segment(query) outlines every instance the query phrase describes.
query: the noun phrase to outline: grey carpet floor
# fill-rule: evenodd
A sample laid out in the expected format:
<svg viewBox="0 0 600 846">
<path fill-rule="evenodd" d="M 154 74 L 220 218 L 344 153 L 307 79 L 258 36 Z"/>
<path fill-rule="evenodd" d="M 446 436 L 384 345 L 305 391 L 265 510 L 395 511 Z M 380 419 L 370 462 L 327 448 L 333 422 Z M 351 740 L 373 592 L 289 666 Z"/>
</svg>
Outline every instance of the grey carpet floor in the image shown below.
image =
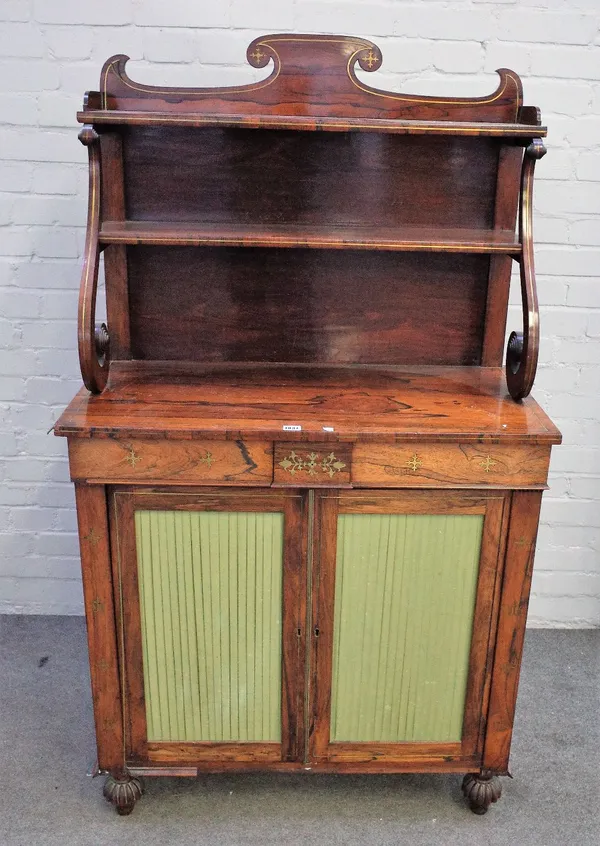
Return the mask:
<svg viewBox="0 0 600 846">
<path fill-rule="evenodd" d="M 130 817 L 119 818 L 101 796 L 102 779 L 86 777 L 86 769 L 94 758 L 94 738 L 88 676 L 84 621 L 80 618 L 0 616 L 0 846 L 111 846 L 201 844 L 316 844 L 385 844 L 487 846 L 598 846 L 600 842 L 600 631 L 528 631 L 511 764 L 514 780 L 503 779 L 504 798 L 482 818 L 471 814 L 460 796 L 460 776 L 321 776 L 261 774 L 203 776 L 197 779 L 147 779 L 147 791 Z"/>
</svg>

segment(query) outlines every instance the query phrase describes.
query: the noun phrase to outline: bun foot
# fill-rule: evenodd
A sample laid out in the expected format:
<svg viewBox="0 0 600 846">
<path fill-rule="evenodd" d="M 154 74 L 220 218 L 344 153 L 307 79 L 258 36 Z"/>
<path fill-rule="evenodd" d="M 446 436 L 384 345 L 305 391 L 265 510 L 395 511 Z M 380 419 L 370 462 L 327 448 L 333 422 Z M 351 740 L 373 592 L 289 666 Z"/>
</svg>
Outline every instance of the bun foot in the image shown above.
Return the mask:
<svg viewBox="0 0 600 846">
<path fill-rule="evenodd" d="M 133 777 L 126 773 L 122 773 L 118 775 L 109 774 L 106 779 L 103 788 L 103 795 L 106 800 L 114 805 L 118 814 L 122 816 L 128 815 L 132 812 L 136 802 L 140 798 L 143 793 L 143 786 L 142 781 L 138 778 Z"/>
<path fill-rule="evenodd" d="M 465 775 L 462 784 L 462 791 L 469 804 L 471 811 L 476 814 L 481 815 L 485 814 L 492 803 L 497 802 L 502 793 L 501 783 L 499 777 L 490 773 L 484 771 L 480 774 L 474 773 Z"/>
</svg>

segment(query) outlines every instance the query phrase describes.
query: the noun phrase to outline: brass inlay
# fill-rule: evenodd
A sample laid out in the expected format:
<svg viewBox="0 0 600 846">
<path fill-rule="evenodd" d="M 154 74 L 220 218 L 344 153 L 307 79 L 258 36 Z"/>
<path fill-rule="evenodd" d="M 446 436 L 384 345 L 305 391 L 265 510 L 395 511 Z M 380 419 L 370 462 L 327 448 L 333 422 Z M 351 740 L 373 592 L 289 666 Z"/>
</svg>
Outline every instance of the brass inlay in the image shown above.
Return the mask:
<svg viewBox="0 0 600 846">
<path fill-rule="evenodd" d="M 87 535 L 83 536 L 83 540 L 87 541 L 93 546 L 99 543 L 101 539 L 101 535 L 98 533 L 94 527 L 92 527 Z"/>
<path fill-rule="evenodd" d="M 202 89 L 187 88 L 171 89 L 159 86 L 146 85 L 134 83 L 124 71 L 122 75 L 118 70 L 118 66 L 121 58 L 119 57 L 108 65 L 104 74 L 101 93 L 102 97 L 102 106 L 104 110 L 108 110 L 108 76 L 111 70 L 115 68 L 113 72 L 119 81 L 128 88 L 148 94 L 156 94 L 161 97 L 167 94 L 180 95 L 190 93 L 196 96 L 213 96 L 217 93 L 221 92 L 228 94 L 252 92 L 273 84 L 280 74 L 281 68 L 281 58 L 275 49 L 270 43 L 260 41 L 261 46 L 267 46 L 271 49 L 277 60 L 276 67 L 272 74 L 263 81 L 240 86 L 230 86 Z"/>
<path fill-rule="evenodd" d="M 91 606 L 92 612 L 95 614 L 102 610 L 104 606 L 104 604 L 101 599 L 97 597 L 92 601 Z"/>
<path fill-rule="evenodd" d="M 414 453 L 407 463 L 406 467 L 416 473 L 422 465 L 422 461 L 421 461 L 416 453 Z"/>
<path fill-rule="evenodd" d="M 134 469 L 138 462 L 142 460 L 140 456 L 136 454 L 134 449 L 132 446 L 129 450 L 128 454 L 125 459 Z"/>
<path fill-rule="evenodd" d="M 404 101 L 408 104 L 423 103 L 431 105 L 479 105 L 496 102 L 503 97 L 510 80 L 514 84 L 516 92 L 515 105 L 515 121 L 517 117 L 518 110 L 522 103 L 522 97 L 519 92 L 518 78 L 510 71 L 505 70 L 503 85 L 501 80 L 498 88 L 490 97 L 472 98 L 450 98 L 438 99 L 434 97 L 420 97 L 413 95 L 396 94 L 367 86 L 359 82 L 354 73 L 353 65 L 359 53 L 366 48 L 361 47 L 352 53 L 347 62 L 347 74 L 353 85 L 368 94 L 394 100 Z"/>
<path fill-rule="evenodd" d="M 213 457 L 211 452 L 207 450 L 205 450 L 206 454 L 205 457 L 201 458 L 198 459 L 198 463 L 204 463 L 206 464 L 208 468 L 210 468 L 213 462 Z"/>
<path fill-rule="evenodd" d="M 293 476 L 297 472 L 306 471 L 308 475 L 315 476 L 320 470 L 332 477 L 346 467 L 346 464 L 337 458 L 333 452 L 319 460 L 319 455 L 313 451 L 305 458 L 298 454 L 292 450 L 289 455 L 280 461 L 279 464 L 285 472 L 289 472 Z"/>
<path fill-rule="evenodd" d="M 327 473 L 330 477 L 334 476 L 335 472 L 340 472 L 347 465 L 344 463 L 337 459 L 333 452 L 326 457 L 322 460 L 321 465 L 322 470 Z"/>
<path fill-rule="evenodd" d="M 266 56 L 266 53 L 261 52 L 259 47 L 257 46 L 254 52 L 250 54 L 252 58 L 253 58 L 258 62 L 260 62 L 262 58 Z"/>
<path fill-rule="evenodd" d="M 353 64 L 360 52 L 367 49 L 372 53 L 373 46 L 361 38 L 329 39 L 320 37 L 313 39 L 305 39 L 292 36 L 288 37 L 274 37 L 260 41 L 255 49 L 260 51 L 260 46 L 268 47 L 277 57 L 277 66 L 274 72 L 266 79 L 260 82 L 239 86 L 228 86 L 220 88 L 196 89 L 172 89 L 135 83 L 125 73 L 121 75 L 116 68 L 114 72 L 121 83 L 130 89 L 156 95 L 191 93 L 197 96 L 210 96 L 220 92 L 227 94 L 251 92 L 273 84 L 280 74 L 281 68 L 281 59 L 273 44 L 279 42 L 288 42 L 303 41 L 307 43 L 315 42 L 344 43 L 352 41 L 363 44 L 350 55 L 347 64 L 347 72 L 352 84 L 369 94 L 395 100 L 403 100 L 412 103 L 440 104 L 445 105 L 452 103 L 459 105 L 477 105 L 495 102 L 502 98 L 510 80 L 516 88 L 515 118 L 522 101 L 519 92 L 518 80 L 512 72 L 505 71 L 504 84 L 488 97 L 474 98 L 451 98 L 420 97 L 413 95 L 396 94 L 362 85 L 353 74 Z M 112 68 L 119 65 L 120 56 L 108 65 L 105 71 L 101 88 L 103 110 L 108 110 L 108 76 Z M 379 60 L 373 56 L 375 63 Z M 363 60 L 368 63 L 368 57 Z"/>
<path fill-rule="evenodd" d="M 483 461 L 479 462 L 479 465 L 483 468 L 486 473 L 490 472 L 491 469 L 497 462 L 492 459 L 490 455 L 487 455 Z"/>
<path fill-rule="evenodd" d="M 509 607 L 507 612 L 509 616 L 520 616 L 522 613 L 522 606 L 520 602 L 514 601 Z"/>
<path fill-rule="evenodd" d="M 378 57 L 373 54 L 372 50 L 369 50 L 368 56 L 363 57 L 363 61 L 369 66 L 369 69 L 372 69 L 374 65 L 378 63 L 379 61 Z"/>
</svg>

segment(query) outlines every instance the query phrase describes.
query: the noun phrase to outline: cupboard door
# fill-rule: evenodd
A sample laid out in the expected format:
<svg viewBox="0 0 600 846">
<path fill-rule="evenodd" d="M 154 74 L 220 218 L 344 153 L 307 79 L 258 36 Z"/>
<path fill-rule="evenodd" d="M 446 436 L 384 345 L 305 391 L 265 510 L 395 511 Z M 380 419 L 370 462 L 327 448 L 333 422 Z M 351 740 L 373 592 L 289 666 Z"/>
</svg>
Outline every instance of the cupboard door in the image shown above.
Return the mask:
<svg viewBox="0 0 600 846">
<path fill-rule="evenodd" d="M 489 666 L 502 560 L 504 496 L 499 493 L 338 491 L 317 494 L 313 612 L 313 723 L 310 743 L 311 755 L 316 761 L 403 763 L 406 767 L 463 768 L 481 759 Z"/>
<path fill-rule="evenodd" d="M 203 762 L 269 762 L 296 759 L 303 744 L 305 585 L 304 498 L 294 492 L 237 492 L 229 490 L 201 492 L 147 491 L 139 490 L 115 490 L 112 504 L 117 544 L 117 580 L 122 596 L 122 645 L 124 660 L 125 719 L 129 762 L 159 765 L 190 765 Z"/>
</svg>

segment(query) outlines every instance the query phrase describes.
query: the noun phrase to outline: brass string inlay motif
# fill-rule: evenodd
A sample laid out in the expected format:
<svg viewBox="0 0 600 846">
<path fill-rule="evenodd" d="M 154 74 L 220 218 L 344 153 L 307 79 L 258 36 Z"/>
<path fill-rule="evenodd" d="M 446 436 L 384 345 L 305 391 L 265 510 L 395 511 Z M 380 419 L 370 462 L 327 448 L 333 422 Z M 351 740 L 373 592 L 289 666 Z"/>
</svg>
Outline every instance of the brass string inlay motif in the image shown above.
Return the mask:
<svg viewBox="0 0 600 846">
<path fill-rule="evenodd" d="M 82 540 L 88 541 L 92 546 L 96 546 L 101 540 L 101 536 L 93 526 L 87 535 L 83 536 Z"/>
<path fill-rule="evenodd" d="M 135 450 L 131 447 L 125 459 L 134 469 L 138 462 L 142 460 L 140 456 L 136 454 Z"/>
<path fill-rule="evenodd" d="M 490 455 L 487 455 L 483 461 L 479 462 L 479 465 L 483 468 L 486 473 L 490 472 L 491 469 L 497 462 L 492 459 Z"/>
<path fill-rule="evenodd" d="M 207 450 L 206 449 L 206 453 L 205 457 L 201 458 L 198 459 L 198 463 L 204 463 L 206 464 L 208 468 L 210 468 L 213 462 L 213 457 L 211 452 Z"/>
<path fill-rule="evenodd" d="M 369 69 L 372 69 L 374 65 L 379 62 L 379 58 L 373 54 L 372 50 L 369 50 L 368 55 L 363 57 L 363 61 L 368 65 Z"/>
<path fill-rule="evenodd" d="M 313 451 L 305 458 L 298 454 L 292 450 L 289 455 L 282 459 L 279 463 L 283 470 L 293 476 L 297 472 L 305 471 L 311 476 L 315 476 L 320 471 L 332 477 L 337 473 L 341 472 L 347 465 L 337 458 L 333 452 L 319 460 L 319 455 Z"/>
<path fill-rule="evenodd" d="M 260 62 L 262 58 L 266 56 L 266 53 L 261 52 L 259 47 L 257 47 L 254 52 L 250 54 L 252 58 L 254 58 L 256 62 Z"/>
<path fill-rule="evenodd" d="M 421 461 L 415 452 L 411 457 L 406 464 L 407 469 L 411 470 L 411 471 L 416 473 L 422 465 L 422 461 Z"/>
</svg>

